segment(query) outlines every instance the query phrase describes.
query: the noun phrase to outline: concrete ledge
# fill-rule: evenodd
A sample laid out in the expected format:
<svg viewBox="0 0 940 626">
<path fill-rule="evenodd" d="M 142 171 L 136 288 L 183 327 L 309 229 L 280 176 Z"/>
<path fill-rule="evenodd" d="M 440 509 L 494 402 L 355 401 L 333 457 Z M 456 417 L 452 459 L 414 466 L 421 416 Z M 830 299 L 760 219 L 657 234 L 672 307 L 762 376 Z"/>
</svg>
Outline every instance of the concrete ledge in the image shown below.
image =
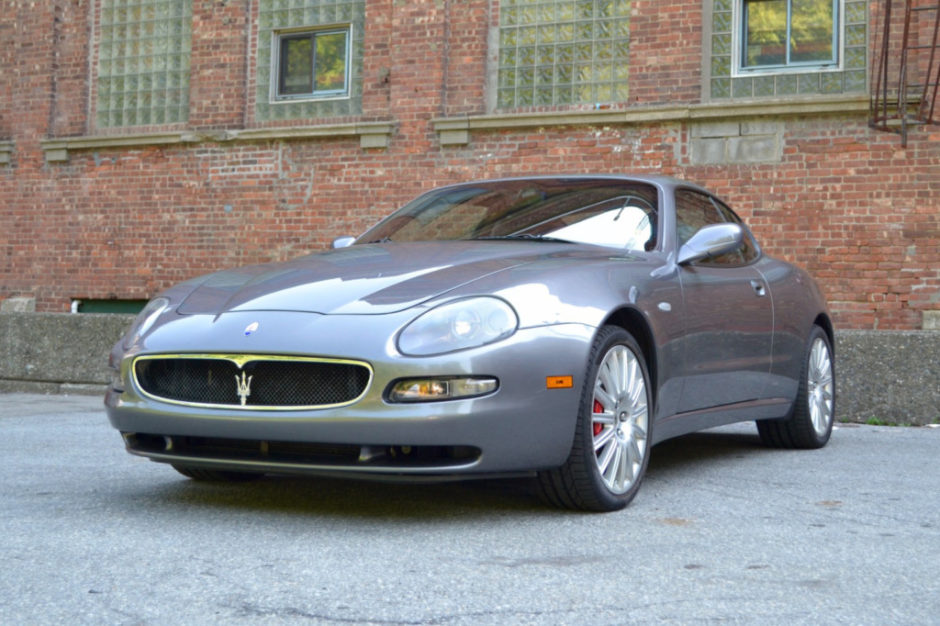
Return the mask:
<svg viewBox="0 0 940 626">
<path fill-rule="evenodd" d="M 207 132 L 187 131 L 178 131 L 163 133 L 155 133 L 52 138 L 41 140 L 40 144 L 44 152 L 46 163 L 68 162 L 70 151 L 83 150 L 130 148 L 160 145 L 195 144 L 203 142 L 254 141 L 316 139 L 356 136 L 360 137 L 360 147 L 364 149 L 388 147 L 391 135 L 395 127 L 392 121 L 356 122 L 297 127 L 224 130 Z M 0 141 L 0 153 L 4 144 Z"/>
<path fill-rule="evenodd" d="M 756 100 L 682 105 L 659 105 L 610 110 L 575 110 L 517 113 L 502 113 L 456 116 L 432 119 L 432 125 L 439 136 L 442 145 L 458 145 L 470 142 L 470 131 L 489 131 L 557 126 L 602 126 L 663 123 L 714 122 L 724 120 L 750 119 L 755 120 L 777 117 L 838 114 L 847 115 L 862 115 L 868 112 L 870 99 L 865 95 L 840 95 Z"/>
<path fill-rule="evenodd" d="M 839 331 L 836 338 L 837 416 L 842 421 L 865 422 L 872 419 L 887 423 L 923 425 L 940 421 L 940 331 Z"/>
<path fill-rule="evenodd" d="M 836 339 L 836 358 L 838 388 L 837 415 L 839 420 L 847 422 L 864 422 L 873 419 L 888 423 L 921 425 L 940 421 L 940 331 L 838 331 Z M 37 313 L 0 313 L 0 392 L 102 394 L 109 380 L 107 361 L 111 347 L 122 335 L 134 318 L 129 315 Z"/>
<path fill-rule="evenodd" d="M 107 365 L 108 355 L 112 346 L 123 334 L 134 319 L 132 315 L 37 313 L 3 313 L 0 318 L 0 392 L 73 393 L 103 393 L 110 377 Z"/>
</svg>

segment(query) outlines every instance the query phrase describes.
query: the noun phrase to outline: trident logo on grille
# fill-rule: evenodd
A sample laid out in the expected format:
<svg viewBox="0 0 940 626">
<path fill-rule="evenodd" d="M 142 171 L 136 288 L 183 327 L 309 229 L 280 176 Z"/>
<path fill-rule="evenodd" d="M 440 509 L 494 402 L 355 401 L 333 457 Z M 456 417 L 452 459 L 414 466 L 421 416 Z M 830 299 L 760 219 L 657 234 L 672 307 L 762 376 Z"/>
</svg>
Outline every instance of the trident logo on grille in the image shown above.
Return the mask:
<svg viewBox="0 0 940 626">
<path fill-rule="evenodd" d="M 242 371 L 240 379 L 236 374 L 235 378 L 237 385 L 237 394 L 241 402 L 241 406 L 245 406 L 247 399 L 251 394 L 250 387 L 253 376 L 246 376 L 246 372 Z"/>
</svg>

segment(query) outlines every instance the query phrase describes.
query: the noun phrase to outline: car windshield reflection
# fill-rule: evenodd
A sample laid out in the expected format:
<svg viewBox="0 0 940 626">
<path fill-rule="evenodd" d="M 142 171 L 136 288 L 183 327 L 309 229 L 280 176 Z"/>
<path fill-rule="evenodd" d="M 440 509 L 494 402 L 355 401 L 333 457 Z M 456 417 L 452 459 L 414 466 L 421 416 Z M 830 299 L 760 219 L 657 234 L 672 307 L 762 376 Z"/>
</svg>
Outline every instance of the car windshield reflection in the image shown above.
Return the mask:
<svg viewBox="0 0 940 626">
<path fill-rule="evenodd" d="M 357 243 L 377 243 L 422 241 L 518 239 L 536 241 L 564 241 L 633 250 L 649 250 L 655 248 L 657 235 L 657 194 L 655 188 L 646 184 L 617 181 L 599 185 L 596 181 L 530 180 L 524 181 L 493 181 L 446 188 L 425 194 L 373 227 L 358 239 Z"/>
</svg>

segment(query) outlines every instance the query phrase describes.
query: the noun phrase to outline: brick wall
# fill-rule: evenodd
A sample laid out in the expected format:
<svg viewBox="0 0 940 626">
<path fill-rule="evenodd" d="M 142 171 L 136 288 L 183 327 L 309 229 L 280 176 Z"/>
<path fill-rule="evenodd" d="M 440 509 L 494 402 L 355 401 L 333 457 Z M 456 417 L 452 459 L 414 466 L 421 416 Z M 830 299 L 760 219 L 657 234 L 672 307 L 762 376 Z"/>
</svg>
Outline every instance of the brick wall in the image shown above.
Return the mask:
<svg viewBox="0 0 940 626">
<path fill-rule="evenodd" d="M 431 186 L 481 177 L 544 173 L 660 172 L 690 179 L 717 190 L 749 221 L 766 251 L 796 261 L 820 279 L 841 328 L 917 329 L 925 312 L 940 310 L 940 128 L 914 128 L 904 149 L 896 136 L 869 130 L 864 113 L 789 114 L 785 111 L 721 121 L 725 130 L 687 119 L 635 123 L 553 124 L 470 131 L 468 143 L 442 146 L 433 124 L 436 118 L 487 114 L 487 85 L 492 82 L 493 53 L 487 43 L 499 21 L 497 0 L 371 0 L 366 3 L 361 117 L 262 123 L 254 119 L 258 3 L 247 0 L 194 0 L 189 123 L 168 127 L 96 129 L 92 116 L 96 4 L 88 0 L 3 0 L 0 21 L 0 141 L 12 144 L 10 163 L 0 167 L 0 298 L 34 296 L 38 311 L 67 311 L 72 298 L 146 298 L 174 282 L 227 266 L 288 258 L 324 248 L 336 235 L 360 233 L 381 216 Z M 701 102 L 702 3 L 698 1 L 633 1 L 631 18 L 630 102 L 611 107 L 622 109 L 696 105 Z M 355 136 L 233 141 L 205 134 L 275 126 L 307 126 L 389 120 L 394 127 L 386 148 L 364 148 Z M 69 149 L 67 162 L 45 162 L 43 139 L 164 131 L 190 131 L 196 136 L 182 143 Z M 724 159 L 696 157 L 702 139 L 723 141 Z M 588 106 L 546 108 L 546 112 L 583 111 Z"/>
</svg>

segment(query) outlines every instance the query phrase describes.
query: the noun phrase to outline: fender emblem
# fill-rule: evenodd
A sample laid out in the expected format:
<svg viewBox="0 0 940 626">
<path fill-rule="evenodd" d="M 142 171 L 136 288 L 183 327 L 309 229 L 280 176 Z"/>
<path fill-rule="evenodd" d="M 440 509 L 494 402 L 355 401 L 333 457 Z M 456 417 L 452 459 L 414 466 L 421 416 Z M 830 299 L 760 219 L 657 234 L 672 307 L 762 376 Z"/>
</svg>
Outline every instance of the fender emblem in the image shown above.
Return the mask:
<svg viewBox="0 0 940 626">
<path fill-rule="evenodd" d="M 242 371 L 240 379 L 236 374 L 235 378 L 237 385 L 237 394 L 240 399 L 241 406 L 245 406 L 247 399 L 251 394 L 250 391 L 250 387 L 253 376 L 246 376 L 246 372 Z"/>
<path fill-rule="evenodd" d="M 257 322 L 253 322 L 246 327 L 244 333 L 247 337 L 258 330 L 260 326 L 259 322 L 255 321 Z"/>
</svg>

